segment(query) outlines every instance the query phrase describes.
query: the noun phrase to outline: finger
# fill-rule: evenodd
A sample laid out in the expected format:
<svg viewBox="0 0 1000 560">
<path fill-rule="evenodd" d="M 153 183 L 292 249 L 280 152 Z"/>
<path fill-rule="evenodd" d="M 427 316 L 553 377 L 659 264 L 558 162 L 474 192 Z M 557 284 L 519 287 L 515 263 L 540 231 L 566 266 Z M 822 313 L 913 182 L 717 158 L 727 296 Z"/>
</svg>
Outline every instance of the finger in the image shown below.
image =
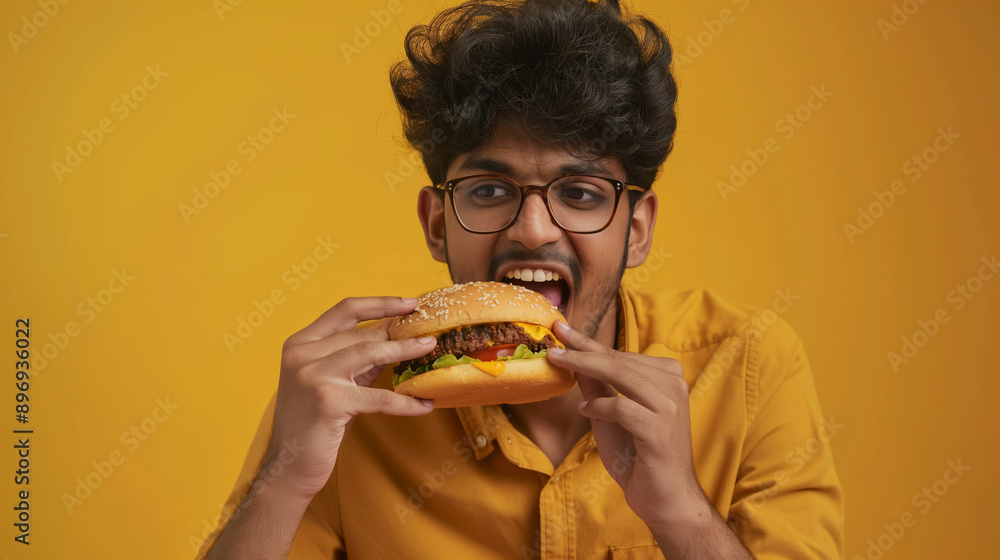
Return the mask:
<svg viewBox="0 0 1000 560">
<path fill-rule="evenodd" d="M 600 354 L 607 354 L 613 350 L 571 327 L 565 321 L 557 320 L 553 325 L 556 336 L 570 348 L 582 351 L 594 352 Z M 609 396 L 614 396 L 618 394 L 610 384 L 599 381 L 585 375 L 579 375 L 577 380 L 584 398 L 588 400 Z"/>
<path fill-rule="evenodd" d="M 377 329 L 350 329 L 316 340 L 285 348 L 282 353 L 282 368 L 295 369 L 306 364 L 320 359 L 349 346 L 365 341 L 388 341 L 388 335 L 385 331 Z"/>
<path fill-rule="evenodd" d="M 603 397 L 610 397 L 618 394 L 612 386 L 585 375 L 577 375 L 576 378 L 582 394 L 585 400 L 591 400 Z"/>
<path fill-rule="evenodd" d="M 347 411 L 353 416 L 360 414 L 382 413 L 399 416 L 414 416 L 429 413 L 434 409 L 433 401 L 413 397 L 395 393 L 391 390 L 363 387 L 359 387 L 356 391 L 352 391 L 352 396 L 347 405 Z"/>
<path fill-rule="evenodd" d="M 364 321 L 408 314 L 416 308 L 417 300 L 413 298 L 406 299 L 393 296 L 381 297 L 347 297 L 325 312 L 312 323 L 289 338 L 285 346 L 303 343 L 319 339 L 341 331 L 354 328 L 359 322 Z"/>
<path fill-rule="evenodd" d="M 353 380 L 356 385 L 362 387 L 372 387 L 374 384 L 386 369 L 392 366 L 380 367 L 377 366 L 361 372 L 355 373 Z M 392 374 L 390 371 L 389 373 L 390 377 Z"/>
<path fill-rule="evenodd" d="M 571 327 L 563 321 L 558 320 L 552 325 L 556 336 L 571 349 L 599 353 L 610 354 L 616 351 L 587 336 L 582 332 Z M 672 358 L 632 353 L 628 353 L 631 357 L 655 368 L 661 369 L 672 374 L 683 377 L 683 368 L 679 362 Z"/>
<path fill-rule="evenodd" d="M 645 407 L 623 396 L 615 396 L 596 399 L 580 403 L 579 408 L 581 414 L 593 420 L 600 420 L 617 423 L 630 433 L 636 441 L 643 441 L 651 439 L 652 434 L 650 430 L 655 429 L 655 415 Z"/>
<path fill-rule="evenodd" d="M 670 374 L 677 377 L 684 378 L 684 372 L 682 364 L 677 360 L 673 358 L 647 355 L 636 353 L 628 353 L 632 358 L 653 368 Z"/>
<path fill-rule="evenodd" d="M 555 365 L 569 369 L 576 373 L 578 381 L 583 377 L 589 377 L 612 387 L 629 398 L 655 411 L 661 407 L 657 404 L 667 397 L 661 382 L 667 377 L 644 362 L 634 359 L 629 353 L 613 352 L 606 354 L 598 354 L 567 349 L 563 353 L 549 348 L 550 359 Z M 608 396 L 606 392 L 600 396 Z"/>
<path fill-rule="evenodd" d="M 587 336 L 582 332 L 572 328 L 565 321 L 557 320 L 553 325 L 555 336 L 568 347 L 577 350 L 606 353 L 612 350 L 599 342 Z"/>
<path fill-rule="evenodd" d="M 396 341 L 363 341 L 322 358 L 305 366 L 320 371 L 347 371 L 352 381 L 355 376 L 368 371 L 373 368 L 381 369 L 388 364 L 410 360 L 426 355 L 436 346 L 437 341 L 435 337 L 429 336 L 415 339 L 407 339 Z"/>
</svg>

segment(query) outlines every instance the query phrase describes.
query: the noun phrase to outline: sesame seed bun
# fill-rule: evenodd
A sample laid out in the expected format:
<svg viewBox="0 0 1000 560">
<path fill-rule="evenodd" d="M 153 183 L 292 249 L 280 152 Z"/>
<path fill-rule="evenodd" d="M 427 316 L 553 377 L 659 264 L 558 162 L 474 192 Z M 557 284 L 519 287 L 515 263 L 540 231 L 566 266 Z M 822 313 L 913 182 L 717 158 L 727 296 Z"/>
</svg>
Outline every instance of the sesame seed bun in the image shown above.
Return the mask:
<svg viewBox="0 0 1000 560">
<path fill-rule="evenodd" d="M 470 282 L 433 291 L 419 298 L 414 311 L 391 322 L 388 328 L 389 337 L 394 340 L 417 337 L 447 329 L 483 323 L 512 322 L 524 322 L 543 326 L 550 329 L 557 319 L 565 321 L 565 317 L 539 293 L 518 285 L 495 282 Z"/>
<path fill-rule="evenodd" d="M 388 327 L 389 339 L 396 340 L 434 334 L 460 327 L 488 323 L 527 323 L 551 329 L 556 319 L 565 321 L 565 317 L 540 294 L 521 286 L 495 282 L 474 282 L 452 286 L 419 297 L 417 306 L 411 314 L 393 320 Z M 540 401 L 565 393 L 575 385 L 575 377 L 569 370 L 555 367 L 545 358 L 498 360 L 504 369 L 497 375 L 488 374 L 471 363 L 430 370 L 411 377 L 394 388 L 397 393 L 434 400 L 435 406 L 441 408 L 502 404 L 517 404 Z"/>
</svg>

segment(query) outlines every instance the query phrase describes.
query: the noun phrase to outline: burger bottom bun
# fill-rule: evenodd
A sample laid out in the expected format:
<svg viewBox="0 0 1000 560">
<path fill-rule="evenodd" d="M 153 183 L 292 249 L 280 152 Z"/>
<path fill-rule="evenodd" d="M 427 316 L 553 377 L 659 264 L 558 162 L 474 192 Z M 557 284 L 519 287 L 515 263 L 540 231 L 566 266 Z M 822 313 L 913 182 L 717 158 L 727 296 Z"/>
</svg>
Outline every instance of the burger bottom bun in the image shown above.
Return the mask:
<svg viewBox="0 0 1000 560">
<path fill-rule="evenodd" d="M 465 364 L 433 370 L 414 376 L 395 387 L 396 393 L 427 399 L 433 399 L 436 408 L 450 408 L 481 405 L 514 404 L 542 401 L 569 391 L 575 384 L 575 376 L 568 370 L 553 366 L 547 359 L 508 360 L 502 374 L 494 376 L 479 370 L 471 364 Z"/>
</svg>

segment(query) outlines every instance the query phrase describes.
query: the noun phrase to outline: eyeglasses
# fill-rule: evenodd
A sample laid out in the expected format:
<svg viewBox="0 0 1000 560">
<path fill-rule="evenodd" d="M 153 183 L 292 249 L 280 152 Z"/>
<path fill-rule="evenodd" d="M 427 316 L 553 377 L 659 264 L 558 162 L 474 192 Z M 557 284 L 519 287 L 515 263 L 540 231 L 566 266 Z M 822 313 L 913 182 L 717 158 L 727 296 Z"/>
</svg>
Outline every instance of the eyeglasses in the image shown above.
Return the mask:
<svg viewBox="0 0 1000 560">
<path fill-rule="evenodd" d="M 544 186 L 532 185 L 524 186 L 505 176 L 493 174 L 482 174 L 458 178 L 435 186 L 451 195 L 453 209 L 462 227 L 472 233 L 497 233 L 509 227 L 516 221 L 529 192 L 539 191 L 554 222 L 565 231 L 572 233 L 597 233 L 607 228 L 614 219 L 622 193 L 628 190 L 645 191 L 642 187 L 628 185 L 617 179 L 587 175 L 569 175 L 558 177 Z"/>
</svg>

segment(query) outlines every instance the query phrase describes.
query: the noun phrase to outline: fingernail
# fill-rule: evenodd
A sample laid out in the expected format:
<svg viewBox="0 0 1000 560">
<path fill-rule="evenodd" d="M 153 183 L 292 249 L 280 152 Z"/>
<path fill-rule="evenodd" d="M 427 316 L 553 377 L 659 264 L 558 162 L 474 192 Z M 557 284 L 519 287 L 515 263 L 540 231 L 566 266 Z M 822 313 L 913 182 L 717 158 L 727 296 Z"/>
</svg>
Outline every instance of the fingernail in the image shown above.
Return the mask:
<svg viewBox="0 0 1000 560">
<path fill-rule="evenodd" d="M 433 336 L 425 336 L 417 339 L 417 342 L 421 344 L 427 344 L 436 340 L 437 339 Z"/>
<path fill-rule="evenodd" d="M 432 400 L 424 399 L 417 398 L 417 399 L 420 403 L 422 405 L 429 408 L 433 408 L 434 405 Z"/>
<path fill-rule="evenodd" d="M 578 408 L 581 410 L 583 410 L 589 403 L 590 402 L 585 400 L 580 403 L 579 402 Z"/>
<path fill-rule="evenodd" d="M 549 348 L 548 352 L 555 354 L 560 355 L 565 353 L 565 348 L 553 347 Z"/>
<path fill-rule="evenodd" d="M 401 302 L 407 304 L 413 304 L 417 302 L 417 298 L 401 298 Z"/>
<path fill-rule="evenodd" d="M 558 320 L 558 322 L 562 324 L 564 328 L 568 330 L 572 330 L 572 328 L 568 323 L 561 320 Z"/>
</svg>

